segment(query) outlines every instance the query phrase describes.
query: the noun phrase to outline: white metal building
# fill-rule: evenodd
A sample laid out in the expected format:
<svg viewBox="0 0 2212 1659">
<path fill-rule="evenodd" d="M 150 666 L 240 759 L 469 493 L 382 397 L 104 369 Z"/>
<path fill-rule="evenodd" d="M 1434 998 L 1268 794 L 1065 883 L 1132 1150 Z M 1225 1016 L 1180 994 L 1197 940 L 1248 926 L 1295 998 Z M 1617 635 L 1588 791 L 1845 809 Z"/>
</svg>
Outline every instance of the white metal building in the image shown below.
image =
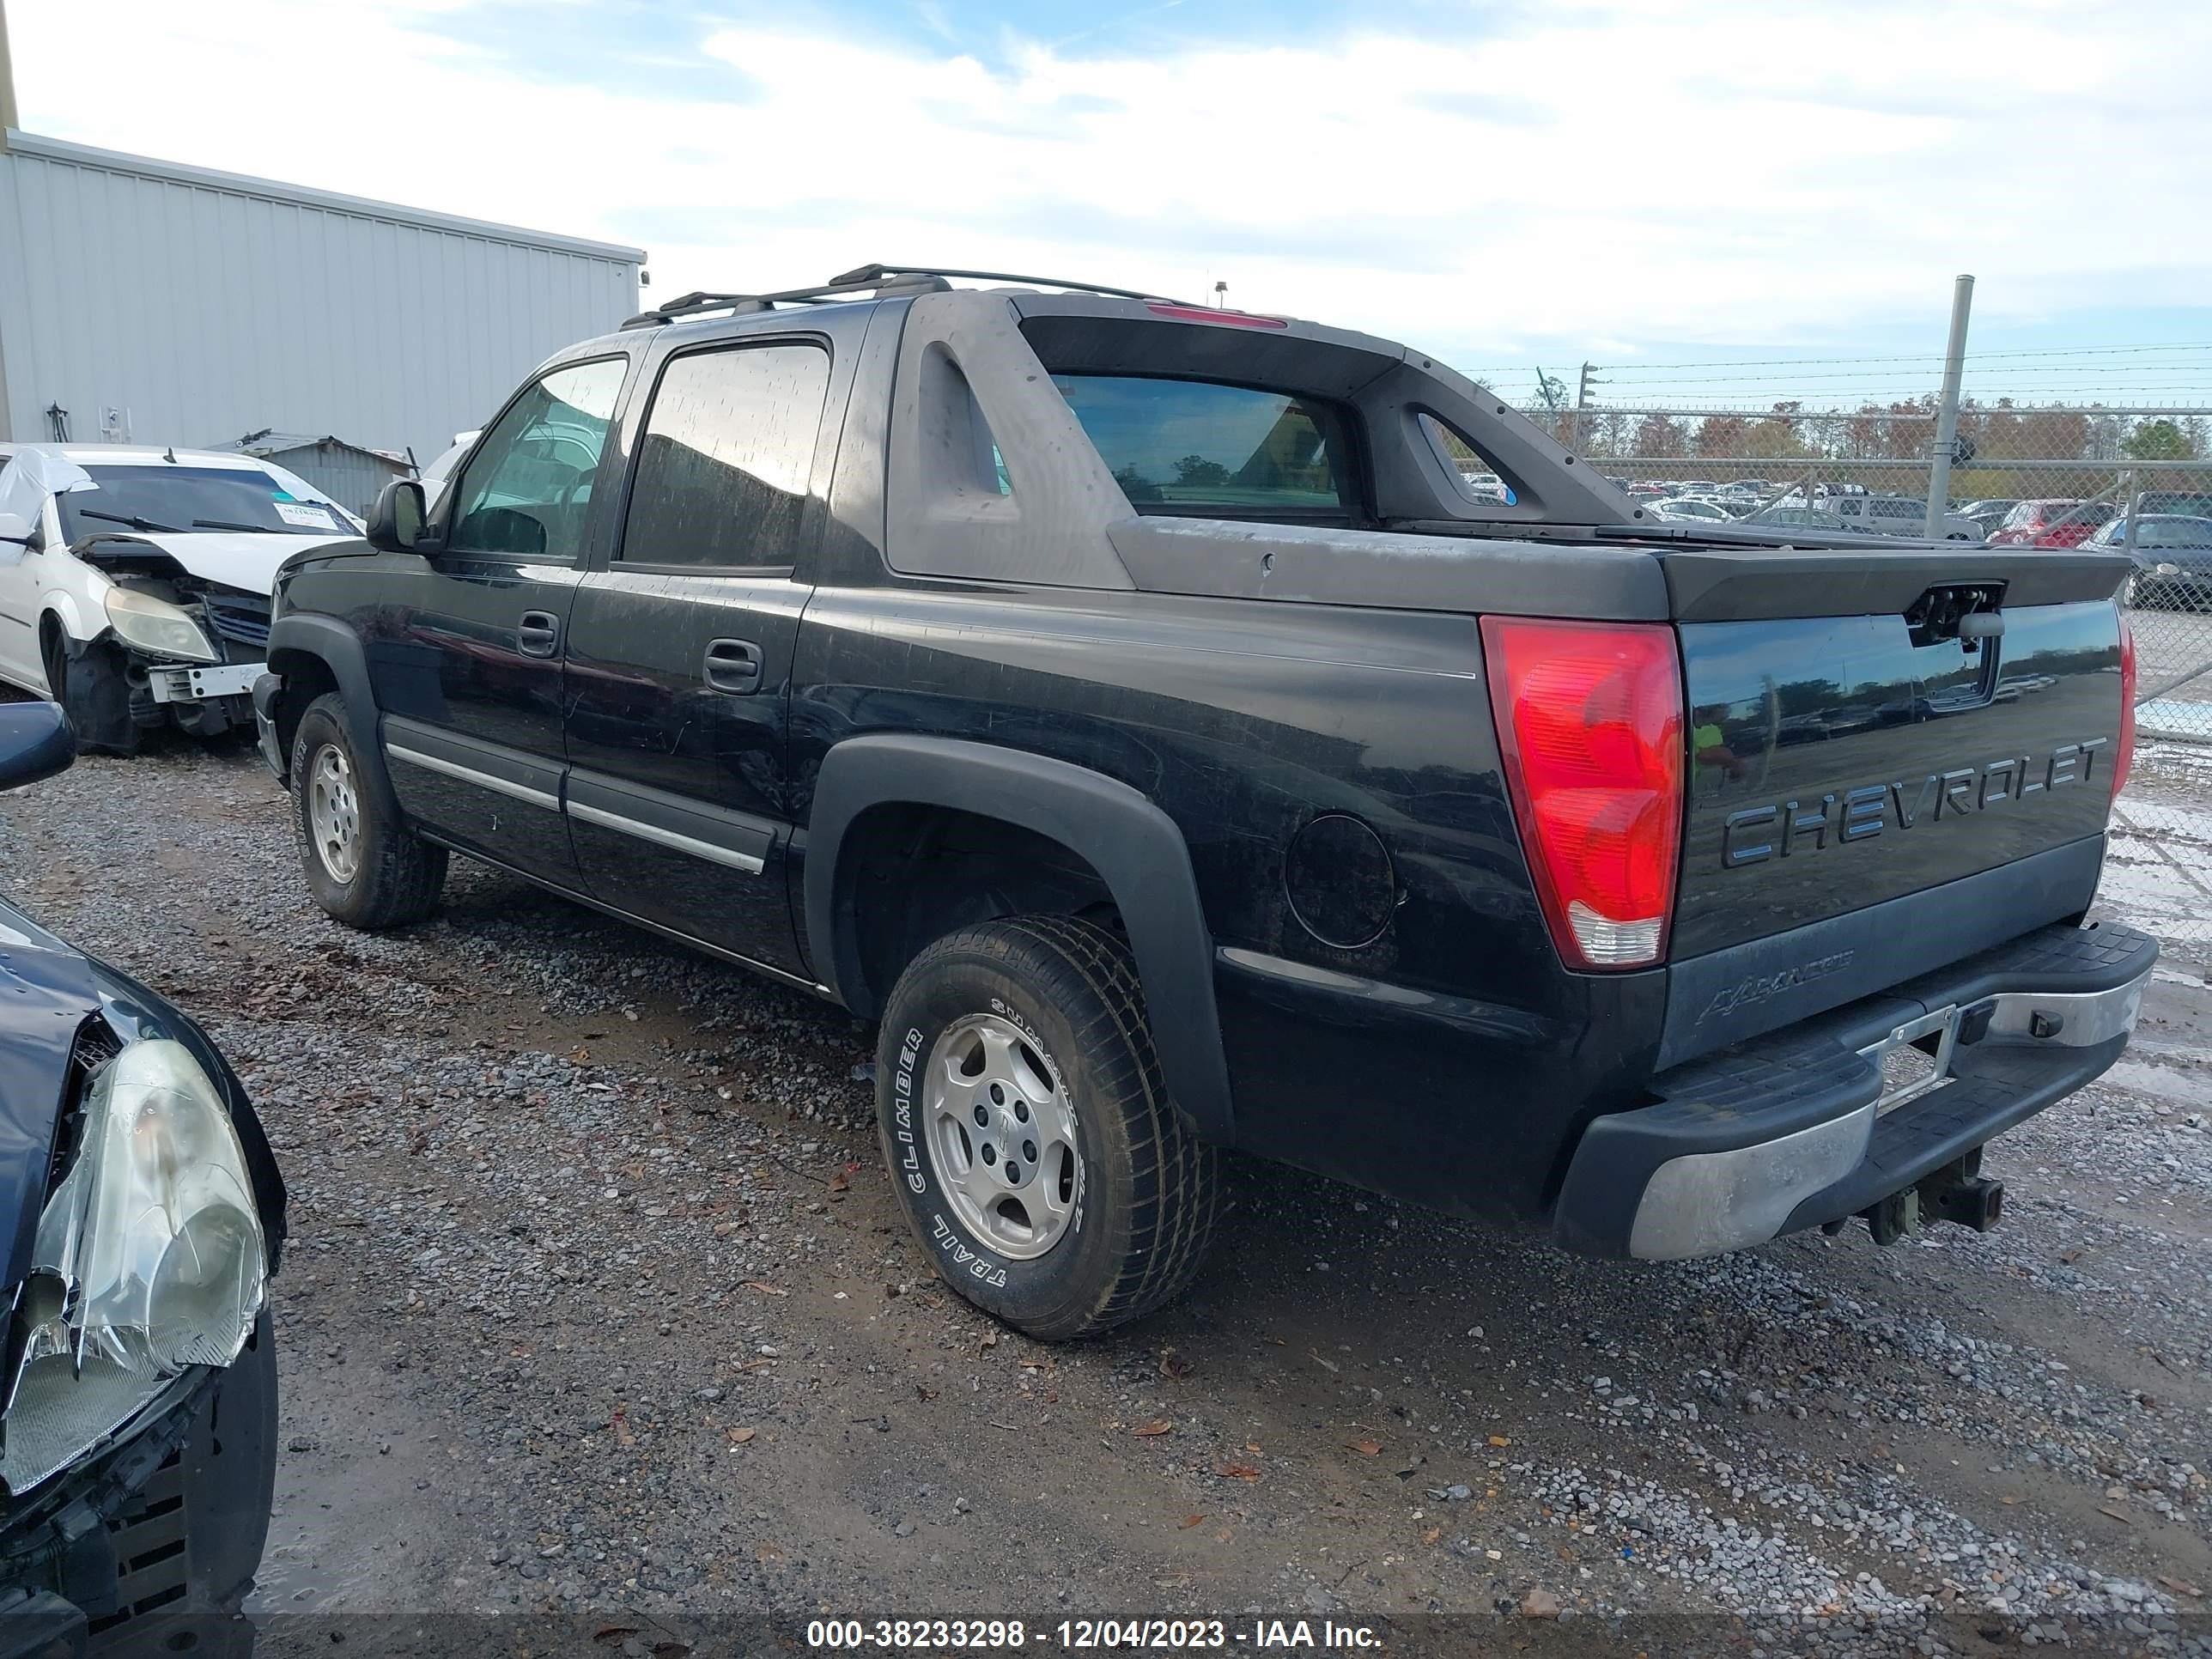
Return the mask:
<svg viewBox="0 0 2212 1659">
<path fill-rule="evenodd" d="M 0 441 L 53 439 L 211 447 L 258 430 L 341 434 L 353 445 L 412 453 L 426 463 L 460 430 L 482 425 L 534 364 L 561 346 L 612 329 L 637 308 L 642 250 L 489 223 L 5 131 L 0 132 Z"/>
</svg>

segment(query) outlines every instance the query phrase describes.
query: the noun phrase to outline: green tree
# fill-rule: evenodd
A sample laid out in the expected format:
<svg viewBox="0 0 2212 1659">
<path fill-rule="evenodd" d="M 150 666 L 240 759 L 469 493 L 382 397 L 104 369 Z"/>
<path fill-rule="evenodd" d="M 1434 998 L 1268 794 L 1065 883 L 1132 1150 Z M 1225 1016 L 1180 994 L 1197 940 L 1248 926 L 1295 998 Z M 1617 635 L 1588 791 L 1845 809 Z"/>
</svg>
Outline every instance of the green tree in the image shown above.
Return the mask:
<svg viewBox="0 0 2212 1659">
<path fill-rule="evenodd" d="M 2137 424 L 2119 447 L 2131 459 L 2148 461 L 2196 459 L 2196 450 L 2187 434 L 2172 419 L 2162 418 Z"/>
</svg>

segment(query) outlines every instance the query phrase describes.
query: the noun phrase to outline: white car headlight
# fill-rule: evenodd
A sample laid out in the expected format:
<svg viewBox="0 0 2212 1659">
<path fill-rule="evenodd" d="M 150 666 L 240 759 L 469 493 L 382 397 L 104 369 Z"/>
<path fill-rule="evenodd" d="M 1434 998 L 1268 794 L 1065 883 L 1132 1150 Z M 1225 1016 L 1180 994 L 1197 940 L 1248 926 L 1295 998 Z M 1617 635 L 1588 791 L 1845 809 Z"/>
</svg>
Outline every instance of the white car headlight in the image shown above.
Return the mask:
<svg viewBox="0 0 2212 1659">
<path fill-rule="evenodd" d="M 217 662 L 222 658 L 192 618 L 179 607 L 154 596 L 119 586 L 108 589 L 104 603 L 109 623 L 118 637 L 142 650 L 158 656 Z"/>
<path fill-rule="evenodd" d="M 0 1479 L 15 1493 L 45 1479 L 124 1423 L 187 1367 L 228 1365 L 244 1346 L 263 1304 L 268 1255 L 242 1148 L 217 1088 L 185 1047 L 167 1038 L 132 1042 L 96 1075 L 87 1091 L 78 1158 L 43 1211 L 22 1304 L 33 1323 L 19 1380 L 7 1406 Z"/>
</svg>

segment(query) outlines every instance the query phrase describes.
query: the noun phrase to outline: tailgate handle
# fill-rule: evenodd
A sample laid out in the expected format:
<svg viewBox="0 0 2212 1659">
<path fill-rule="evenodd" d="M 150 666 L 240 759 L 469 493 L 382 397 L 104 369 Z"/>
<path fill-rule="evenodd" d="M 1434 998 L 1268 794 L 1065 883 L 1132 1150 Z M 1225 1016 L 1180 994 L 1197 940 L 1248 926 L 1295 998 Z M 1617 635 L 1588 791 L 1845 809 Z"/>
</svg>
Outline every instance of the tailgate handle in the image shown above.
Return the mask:
<svg viewBox="0 0 2212 1659">
<path fill-rule="evenodd" d="M 2001 609 L 2004 591 L 2003 583 L 1963 583 L 1934 586 L 1924 592 L 1904 614 L 1911 644 L 1917 647 L 1956 640 L 1968 654 L 1978 650 L 1981 640 L 2002 637 L 2003 628 Z"/>
</svg>

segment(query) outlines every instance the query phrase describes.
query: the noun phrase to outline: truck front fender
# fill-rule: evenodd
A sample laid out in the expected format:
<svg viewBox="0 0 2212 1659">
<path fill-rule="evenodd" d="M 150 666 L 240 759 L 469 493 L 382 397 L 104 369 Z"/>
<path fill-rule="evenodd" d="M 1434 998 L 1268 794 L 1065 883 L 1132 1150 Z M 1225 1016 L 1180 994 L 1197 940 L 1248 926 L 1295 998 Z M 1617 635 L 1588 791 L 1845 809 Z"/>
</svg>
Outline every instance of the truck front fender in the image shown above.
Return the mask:
<svg viewBox="0 0 2212 1659">
<path fill-rule="evenodd" d="M 862 969 L 854 918 L 838 910 L 838 856 L 848 830 L 869 809 L 893 804 L 942 807 L 999 821 L 1043 836 L 1085 860 L 1103 878 L 1123 922 L 1137 966 L 1164 1077 L 1173 1099 L 1207 1139 L 1223 1145 L 1233 1141 L 1234 1115 L 1215 1000 L 1212 938 L 1206 922 L 1188 849 L 1178 827 L 1158 806 L 1130 786 L 1073 763 L 987 744 L 919 735 L 873 734 L 848 738 L 830 748 L 820 767 L 806 831 L 805 917 L 811 961 L 848 1008 L 866 1019 L 881 1013 L 876 994 Z"/>
<path fill-rule="evenodd" d="M 294 695 L 289 682 L 307 659 L 319 663 L 334 682 L 343 699 L 345 720 L 365 783 L 380 808 L 395 822 L 405 821 L 389 777 L 379 731 L 379 715 L 362 640 L 354 629 L 335 617 L 312 613 L 291 613 L 276 617 L 270 630 L 266 659 L 272 672 L 287 678 L 286 697 Z"/>
</svg>

